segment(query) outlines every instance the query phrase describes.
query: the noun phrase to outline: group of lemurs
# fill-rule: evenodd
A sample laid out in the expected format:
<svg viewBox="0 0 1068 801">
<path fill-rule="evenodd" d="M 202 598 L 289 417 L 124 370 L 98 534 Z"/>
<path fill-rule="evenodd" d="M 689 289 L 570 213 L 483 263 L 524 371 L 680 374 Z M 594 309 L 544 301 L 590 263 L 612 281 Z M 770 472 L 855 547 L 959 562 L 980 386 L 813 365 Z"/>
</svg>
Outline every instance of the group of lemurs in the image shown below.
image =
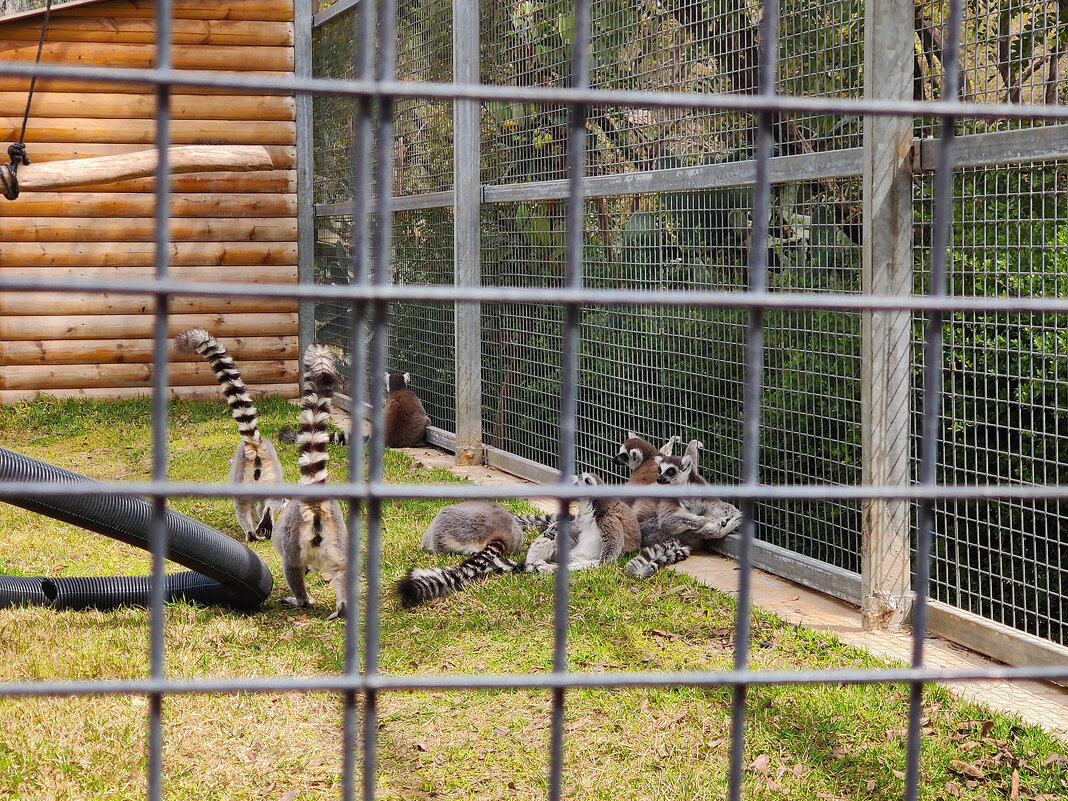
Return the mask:
<svg viewBox="0 0 1068 801">
<path fill-rule="evenodd" d="M 574 571 L 615 562 L 623 554 L 641 551 L 624 568 L 634 578 L 650 578 L 659 568 L 685 560 L 700 543 L 725 537 L 741 524 L 741 512 L 731 504 L 717 499 L 639 499 L 630 503 L 610 498 L 580 497 L 566 517 L 568 570 Z M 424 533 L 420 547 L 435 553 L 460 553 L 468 557 L 461 565 L 429 569 L 413 568 L 395 587 L 403 607 L 409 607 L 457 592 L 476 579 L 497 572 L 556 572 L 560 563 L 559 533 L 563 523 L 559 515 L 516 515 L 494 502 L 471 501 L 443 507 Z M 329 620 L 345 615 L 347 525 L 336 499 L 247 498 L 234 497 L 235 514 L 247 542 L 271 538 L 292 595 L 282 602 L 299 608 L 311 605 L 304 575 L 313 569 L 330 575 L 337 601 Z M 256 409 L 229 353 L 210 333 L 197 327 L 176 337 L 180 350 L 197 353 L 208 361 L 222 389 L 241 437 L 234 454 L 229 480 L 232 484 L 282 484 L 283 472 L 275 447 L 259 432 Z M 296 442 L 301 485 L 321 485 L 327 481 L 328 443 L 347 444 L 346 433 L 329 429 L 333 396 L 340 383 L 333 356 L 324 345 L 309 345 L 303 356 L 304 372 L 297 432 L 284 428 L 281 438 Z M 679 438 L 673 435 L 659 450 L 631 431 L 613 460 L 630 468 L 629 485 L 707 486 L 697 467 L 701 442 L 692 439 L 681 457 L 672 453 Z M 387 375 L 384 440 L 387 447 L 411 447 L 423 440 L 429 419 L 405 372 Z M 604 484 L 596 474 L 585 472 L 572 480 L 579 487 Z M 538 529 L 522 563 L 512 560 L 523 550 L 525 530 Z"/>
<path fill-rule="evenodd" d="M 336 597 L 335 609 L 328 620 L 345 614 L 347 539 L 347 524 L 336 499 L 314 499 L 250 498 L 238 496 L 234 500 L 235 515 L 247 542 L 269 538 L 282 563 L 283 573 L 293 595 L 282 600 L 287 606 L 306 607 L 313 603 L 305 583 L 306 572 L 315 570 L 330 574 Z M 179 334 L 175 341 L 181 351 L 200 354 L 210 364 L 238 426 L 241 439 L 236 448 L 229 477 L 231 484 L 282 484 L 283 472 L 275 447 L 259 432 L 257 411 L 234 362 L 223 345 L 204 329 L 194 328 Z M 298 431 L 283 430 L 281 437 L 296 442 L 301 485 L 326 484 L 327 443 L 347 444 L 347 434 L 328 428 L 334 394 L 340 383 L 333 356 L 324 345 L 310 345 L 302 356 L 304 369 Z M 385 444 L 390 447 L 408 447 L 420 443 L 430 420 L 417 396 L 409 389 L 409 373 L 388 374 L 385 407 Z"/>
<path fill-rule="evenodd" d="M 646 579 L 661 568 L 685 560 L 699 544 L 724 537 L 741 525 L 741 512 L 731 504 L 717 499 L 640 499 L 628 504 L 618 499 L 580 498 L 568 516 L 568 569 L 574 571 L 615 562 L 623 553 L 639 551 L 624 567 L 629 576 Z M 516 515 L 492 502 L 470 501 L 442 508 L 425 532 L 420 547 L 435 553 L 452 552 L 469 556 L 461 565 L 427 569 L 413 568 L 394 587 L 403 606 L 410 607 L 452 594 L 485 575 L 503 572 L 554 572 L 559 566 L 557 537 L 561 523 L 558 515 Z M 672 437 L 659 450 L 630 431 L 614 460 L 630 468 L 629 484 L 708 485 L 697 469 L 701 442 L 692 439 L 682 456 L 672 454 L 677 437 Z M 509 558 L 522 551 L 524 529 L 539 529 L 522 563 Z M 583 473 L 572 480 L 577 485 L 599 485 L 604 483 L 596 474 Z"/>
</svg>

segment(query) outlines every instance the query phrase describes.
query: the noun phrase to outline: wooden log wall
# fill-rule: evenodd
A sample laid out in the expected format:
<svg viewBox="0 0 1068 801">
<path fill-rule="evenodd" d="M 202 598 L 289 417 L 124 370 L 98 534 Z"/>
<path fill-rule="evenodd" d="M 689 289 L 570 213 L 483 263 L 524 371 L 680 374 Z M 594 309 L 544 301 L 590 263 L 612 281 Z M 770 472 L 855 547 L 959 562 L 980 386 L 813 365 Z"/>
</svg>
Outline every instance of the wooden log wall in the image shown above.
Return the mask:
<svg viewBox="0 0 1068 801">
<path fill-rule="evenodd" d="M 46 192 L 24 192 L 14 202 L 0 198 L 0 277 L 44 279 L 58 289 L 38 292 L 0 291 L 0 403 L 12 403 L 40 393 L 108 399 L 129 397 L 151 391 L 153 298 L 102 291 L 83 295 L 57 291 L 67 280 L 96 280 L 116 285 L 154 275 L 154 179 L 139 179 Z M 208 89 L 182 89 L 170 97 L 171 144 L 264 145 L 269 150 L 275 169 L 255 173 L 205 172 L 171 177 L 170 277 L 186 280 L 243 283 L 250 290 L 239 297 L 172 297 L 169 305 L 171 334 L 196 325 L 211 331 L 230 350 L 252 392 L 298 396 L 297 304 L 294 300 L 255 297 L 257 284 L 297 283 L 295 98 L 284 95 L 244 95 Z M 133 152 L 154 147 L 156 98 L 150 85 L 38 79 L 25 140 L 31 161 L 46 162 Z M 293 0 L 174 0 L 173 62 L 176 68 L 289 76 L 293 69 Z M 44 63 L 150 68 L 156 60 L 153 0 L 102 0 L 53 9 L 42 57 Z M 198 357 L 177 353 L 172 346 L 169 382 L 176 396 L 218 399 L 222 396 L 208 364 Z M 0 21 L 0 59 L 33 63 L 42 15 L 22 14 Z M 0 76 L 0 155 L 18 138 L 29 79 Z"/>
</svg>

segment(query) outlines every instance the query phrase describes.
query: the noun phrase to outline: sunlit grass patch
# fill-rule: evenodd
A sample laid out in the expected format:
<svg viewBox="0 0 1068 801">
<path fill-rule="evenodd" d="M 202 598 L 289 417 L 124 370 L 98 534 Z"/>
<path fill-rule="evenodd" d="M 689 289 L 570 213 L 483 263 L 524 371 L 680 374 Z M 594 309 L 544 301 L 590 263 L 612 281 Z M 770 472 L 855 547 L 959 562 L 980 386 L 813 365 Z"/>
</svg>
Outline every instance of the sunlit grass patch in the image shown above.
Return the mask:
<svg viewBox="0 0 1068 801">
<path fill-rule="evenodd" d="M 547 791 L 550 696 L 542 690 L 382 692 L 377 699 L 377 795 L 387 799 L 541 799 Z M 337 798 L 340 786 L 342 700 L 334 693 L 191 694 L 164 699 L 166 797 L 182 799 Z M 518 574 L 495 576 L 456 595 L 410 611 L 401 610 L 390 587 L 409 567 L 459 563 L 462 557 L 419 552 L 421 533 L 446 501 L 408 500 L 382 503 L 382 603 L 379 671 L 388 674 L 519 674 L 552 670 L 554 576 Z M 570 799 L 722 799 L 726 786 L 731 690 L 715 687 L 577 689 L 566 693 L 564 792 Z M 900 799 L 908 693 L 904 686 L 778 685 L 747 691 L 746 798 L 809 801 Z M 640 583 L 625 576 L 621 564 L 582 572 L 571 578 L 569 668 L 591 674 L 644 671 L 726 671 L 733 665 L 735 603 L 731 598 L 668 570 Z M 0 798 L 127 799 L 145 791 L 145 697 L 106 696 L 0 699 Z M 270 542 L 250 546 L 274 571 L 275 592 L 252 614 L 175 603 L 165 610 L 165 671 L 173 677 L 315 676 L 344 670 L 344 626 L 327 620 L 333 591 L 313 575 L 310 590 L 320 603 L 307 610 L 291 610 L 278 603 L 286 590 Z M 1068 798 L 1063 745 L 1049 735 L 931 688 L 926 695 L 922 798 L 1010 798 Z M 39 608 L 0 608 L 0 678 L 5 680 L 112 679 L 147 675 L 149 614 L 144 610 L 60 612 Z M 150 409 L 145 401 L 113 403 L 41 400 L 0 409 L 0 444 L 100 479 L 143 480 L 149 477 Z M 144 574 L 150 569 L 145 552 L 0 503 L 0 571 L 25 575 Z M 237 439 L 236 426 L 221 402 L 170 404 L 168 477 L 181 482 L 224 482 Z M 818 633 L 753 613 L 751 667 L 784 671 L 885 667 L 887 663 Z M 171 506 L 241 540 L 228 499 L 174 499 Z M 458 482 L 448 471 L 420 468 L 401 453 L 386 452 L 385 475 L 392 482 Z M 296 422 L 296 408 L 280 398 L 256 400 L 267 437 Z M 330 481 L 345 479 L 347 448 L 331 446 Z M 288 481 L 297 479 L 295 446 L 277 444 Z"/>
</svg>

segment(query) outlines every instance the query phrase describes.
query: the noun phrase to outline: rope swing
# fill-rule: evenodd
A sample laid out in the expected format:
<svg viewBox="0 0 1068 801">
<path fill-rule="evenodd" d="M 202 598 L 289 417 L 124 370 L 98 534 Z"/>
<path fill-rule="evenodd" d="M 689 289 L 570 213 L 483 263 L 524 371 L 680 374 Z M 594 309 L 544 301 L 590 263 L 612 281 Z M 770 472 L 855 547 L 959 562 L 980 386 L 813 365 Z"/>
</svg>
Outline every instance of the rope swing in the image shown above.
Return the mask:
<svg viewBox="0 0 1068 801">
<path fill-rule="evenodd" d="M 37 77 L 35 72 L 31 79 L 19 140 L 8 147 L 9 164 L 0 164 L 0 189 L 7 200 L 17 200 L 20 190 L 38 191 L 154 176 L 160 155 L 156 149 L 118 155 L 34 164 L 28 158 L 24 141 Z M 265 146 L 232 146 L 196 145 L 169 147 L 169 170 L 173 174 L 221 170 L 239 172 L 274 169 L 273 161 Z M 39 66 L 50 16 L 52 0 L 47 0 L 35 62 Z"/>
</svg>

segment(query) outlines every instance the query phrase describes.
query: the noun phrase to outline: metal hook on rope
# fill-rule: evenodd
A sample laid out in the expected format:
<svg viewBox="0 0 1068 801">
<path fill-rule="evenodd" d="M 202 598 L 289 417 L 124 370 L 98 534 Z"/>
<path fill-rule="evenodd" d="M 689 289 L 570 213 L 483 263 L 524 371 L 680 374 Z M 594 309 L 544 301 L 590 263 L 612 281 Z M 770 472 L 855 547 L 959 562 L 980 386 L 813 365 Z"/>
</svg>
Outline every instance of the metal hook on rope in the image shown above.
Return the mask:
<svg viewBox="0 0 1068 801">
<path fill-rule="evenodd" d="M 17 176 L 18 166 L 31 164 L 27 156 L 24 142 L 36 80 L 36 72 L 31 78 L 22 125 L 18 142 L 13 144 L 8 147 L 9 164 L 5 165 L 0 164 L 0 183 L 4 197 L 10 200 L 15 200 L 19 193 Z M 35 66 L 39 65 L 49 21 L 52 0 L 47 0 L 45 7 L 38 47 L 35 60 Z"/>
</svg>

